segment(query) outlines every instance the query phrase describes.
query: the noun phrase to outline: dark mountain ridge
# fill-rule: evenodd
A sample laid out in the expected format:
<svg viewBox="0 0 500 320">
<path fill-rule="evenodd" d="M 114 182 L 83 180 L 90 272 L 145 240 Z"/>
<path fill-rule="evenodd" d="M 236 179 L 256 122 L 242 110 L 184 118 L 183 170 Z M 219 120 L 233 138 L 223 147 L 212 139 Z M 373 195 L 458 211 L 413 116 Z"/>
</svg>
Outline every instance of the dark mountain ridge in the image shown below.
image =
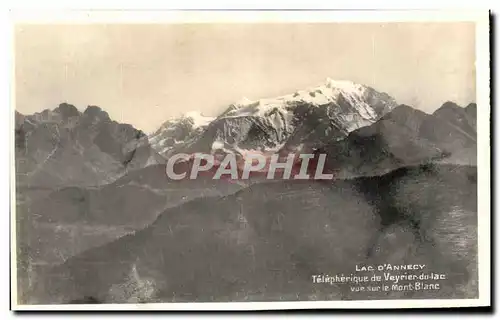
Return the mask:
<svg viewBox="0 0 500 320">
<path fill-rule="evenodd" d="M 55 187 L 67 185 L 97 185 L 111 182 L 128 171 L 141 168 L 151 164 L 164 162 L 163 158 L 152 149 L 145 134 L 141 131 L 128 124 L 124 124 L 111 120 L 107 112 L 95 106 L 89 106 L 84 112 L 80 112 L 75 106 L 63 103 L 53 110 L 47 110 L 31 115 L 23 115 L 17 112 L 15 116 L 15 136 L 17 184 L 21 186 L 32 186 Z"/>
<path fill-rule="evenodd" d="M 337 178 L 347 178 L 353 176 L 362 176 L 379 175 L 404 166 L 433 162 L 445 162 L 470 165 L 476 165 L 476 140 L 475 117 L 468 114 L 465 108 L 460 107 L 453 103 L 447 102 L 432 114 L 428 114 L 405 105 L 401 105 L 386 114 L 379 120 L 371 125 L 354 130 L 344 140 L 333 140 L 316 148 L 327 154 L 327 168 L 337 172 Z M 469 112 L 474 107 L 469 104 Z"/>
<path fill-rule="evenodd" d="M 195 200 L 164 212 L 149 227 L 101 247 L 89 250 L 68 260 L 51 271 L 37 289 L 39 302 L 46 300 L 63 302 L 88 297 L 105 302 L 143 302 L 319 300 L 422 298 L 477 298 L 477 190 L 475 167 L 439 164 L 430 164 L 398 169 L 386 175 L 328 182 L 296 181 L 257 184 L 229 196 Z M 415 263 L 425 264 L 425 271 L 447 274 L 438 291 L 422 291 L 359 293 L 350 291 L 348 284 L 312 284 L 312 276 L 320 274 L 352 274 L 356 265 L 374 265 L 380 263 L 404 264 Z"/>
</svg>

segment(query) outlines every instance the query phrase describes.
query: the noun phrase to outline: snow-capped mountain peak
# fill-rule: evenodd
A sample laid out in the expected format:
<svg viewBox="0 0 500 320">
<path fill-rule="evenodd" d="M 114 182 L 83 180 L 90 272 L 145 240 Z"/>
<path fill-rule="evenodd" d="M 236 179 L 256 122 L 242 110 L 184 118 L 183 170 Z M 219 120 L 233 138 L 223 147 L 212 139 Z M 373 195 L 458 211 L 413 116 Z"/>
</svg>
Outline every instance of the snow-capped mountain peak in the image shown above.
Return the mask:
<svg viewBox="0 0 500 320">
<path fill-rule="evenodd" d="M 367 104 L 365 96 L 370 88 L 360 84 L 355 83 L 349 80 L 334 80 L 328 77 L 325 82 L 316 86 L 303 90 L 299 90 L 292 94 L 270 98 L 265 98 L 254 101 L 245 97 L 234 103 L 230 109 L 223 115 L 229 117 L 254 115 L 257 116 L 265 116 L 269 112 L 279 108 L 281 112 L 286 112 L 288 106 L 299 103 L 308 103 L 314 106 L 320 106 L 336 102 L 339 99 L 344 99 L 357 107 L 359 114 L 363 119 L 370 120 L 375 120 L 378 116 L 376 111 Z"/>
<path fill-rule="evenodd" d="M 156 150 L 161 154 L 166 155 L 175 148 L 190 142 L 191 140 L 200 135 L 203 131 L 215 118 L 202 115 L 199 111 L 191 111 L 183 114 L 179 117 L 170 119 L 163 123 L 159 129 L 149 136 L 150 141 Z"/>
<path fill-rule="evenodd" d="M 347 91 L 357 91 L 364 90 L 366 87 L 362 85 L 349 80 L 339 80 L 333 79 L 328 77 L 327 79 L 326 77 L 325 85 L 330 88 L 336 88 Z"/>
<path fill-rule="evenodd" d="M 197 112 L 191 112 L 174 121 L 167 121 L 150 139 L 160 153 L 170 152 L 175 145 L 180 145 L 185 149 L 195 152 L 212 152 L 216 146 L 224 146 L 224 149 L 239 150 L 276 150 L 280 148 L 307 143 L 314 140 L 318 141 L 343 138 L 350 132 L 364 126 L 370 125 L 398 105 L 390 95 L 376 91 L 372 88 L 346 80 L 335 80 L 328 78 L 321 83 L 304 90 L 298 90 L 291 94 L 254 100 L 245 97 L 232 104 L 217 118 L 204 117 Z M 177 130 L 179 126 L 185 130 Z"/>
<path fill-rule="evenodd" d="M 247 98 L 248 97 L 244 97 L 242 98 L 236 102 L 235 101 L 234 105 L 239 106 L 245 106 L 253 103 L 256 101 L 253 101 Z"/>
<path fill-rule="evenodd" d="M 185 112 L 181 117 L 181 119 L 183 119 L 187 120 L 191 122 L 194 129 L 196 128 L 203 127 L 207 126 L 209 123 L 215 119 L 215 117 L 204 116 L 201 112 L 195 111 Z"/>
</svg>

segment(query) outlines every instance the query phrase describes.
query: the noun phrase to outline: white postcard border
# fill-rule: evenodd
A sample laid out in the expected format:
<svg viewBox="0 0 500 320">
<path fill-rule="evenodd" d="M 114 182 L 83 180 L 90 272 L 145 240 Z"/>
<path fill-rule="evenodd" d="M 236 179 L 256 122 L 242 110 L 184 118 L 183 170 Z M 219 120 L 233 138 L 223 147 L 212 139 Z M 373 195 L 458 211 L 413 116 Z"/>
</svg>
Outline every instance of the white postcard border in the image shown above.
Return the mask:
<svg viewBox="0 0 500 320">
<path fill-rule="evenodd" d="M 490 286 L 491 282 L 491 237 L 490 228 L 491 224 L 490 147 L 490 124 L 489 15 L 487 10 L 434 10 L 354 11 L 329 10 L 321 11 L 193 11 L 134 11 L 130 10 L 116 11 L 46 11 L 40 10 L 27 12 L 11 12 L 11 24 L 34 23 L 164 23 L 275 23 L 323 22 L 354 23 L 391 22 L 449 22 L 468 21 L 476 23 L 476 76 L 478 156 L 478 251 L 479 299 L 443 299 L 391 300 L 323 301 L 198 303 L 103 304 L 33 305 L 17 305 L 16 247 L 15 218 L 15 183 L 13 142 L 10 152 L 11 176 L 11 305 L 13 310 L 56 310 L 60 311 L 79 310 L 128 310 L 132 311 L 159 310 L 183 310 L 187 311 L 218 310 L 278 310 L 301 309 L 383 309 L 406 308 L 433 308 L 491 306 Z M 14 80 L 11 82 L 11 141 L 13 141 L 14 105 Z M 12 63 L 15 57 L 12 45 L 11 56 Z M 12 66 L 12 79 L 14 79 L 14 71 Z"/>
</svg>

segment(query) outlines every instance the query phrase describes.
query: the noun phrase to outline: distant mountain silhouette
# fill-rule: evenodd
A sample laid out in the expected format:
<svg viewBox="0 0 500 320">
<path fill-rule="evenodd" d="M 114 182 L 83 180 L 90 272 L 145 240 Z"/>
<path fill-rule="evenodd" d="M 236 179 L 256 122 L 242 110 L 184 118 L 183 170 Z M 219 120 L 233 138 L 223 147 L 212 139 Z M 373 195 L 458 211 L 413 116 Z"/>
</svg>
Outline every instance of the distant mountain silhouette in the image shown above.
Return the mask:
<svg viewBox="0 0 500 320">
<path fill-rule="evenodd" d="M 152 149 L 145 134 L 141 131 L 128 124 L 121 124 L 111 120 L 108 114 L 97 106 L 89 106 L 82 114 L 72 105 L 63 102 L 57 108 L 30 115 L 22 115 L 16 111 L 15 120 L 16 172 L 18 185 L 27 186 L 57 187 L 71 185 L 97 185 L 111 182 L 130 170 L 141 168 L 151 164 L 164 162 L 163 158 Z"/>
<path fill-rule="evenodd" d="M 477 298 L 477 105 L 472 103 L 463 108 L 452 102 L 446 102 L 431 115 L 406 105 L 399 105 L 388 95 L 354 82 L 329 80 L 320 86 L 280 97 L 253 101 L 245 99 L 230 106 L 219 117 L 213 118 L 192 112 L 180 118 L 167 121 L 149 137 L 133 126 L 113 121 L 100 107 L 90 106 L 83 112 L 68 103 L 31 115 L 15 114 L 16 219 L 19 299 L 33 303 L 128 303 L 206 301 L 336 300 L 403 298 Z M 314 153 L 308 173 L 314 175 L 320 153 L 327 155 L 324 173 L 334 173 L 333 181 L 283 181 L 280 169 L 272 182 L 266 180 L 268 167 L 251 175 L 249 180 L 226 178 L 213 180 L 218 165 L 194 179 L 172 180 L 166 174 L 166 160 L 175 152 L 237 155 L 238 173 L 241 178 L 244 160 L 252 153 L 262 154 L 268 159 L 278 153 L 283 163 L 288 154 Z M 446 274 L 448 278 L 439 291 L 388 292 L 384 295 L 349 291 L 349 286 L 337 284 L 320 286 L 312 283 L 312 276 L 325 273 L 349 275 L 357 264 L 414 263 L 426 264 L 426 271 Z M 190 173 L 192 159 L 176 165 L 175 170 Z M 291 176 L 298 173 L 302 162 L 296 156 Z"/>
<path fill-rule="evenodd" d="M 477 161 L 477 143 L 476 110 L 476 104 L 469 104 L 465 109 L 453 103 L 447 102 L 440 108 L 433 113 L 434 117 L 430 117 L 421 129 L 422 134 L 428 139 L 435 142 L 441 149 L 446 151 L 450 154 L 445 161 L 453 163 L 476 165 Z"/>
<path fill-rule="evenodd" d="M 451 103 L 446 103 L 431 115 L 404 105 L 400 105 L 373 124 L 356 130 L 350 133 L 348 137 L 342 140 L 331 142 L 321 147 L 328 156 L 327 165 L 328 169 L 336 171 L 339 178 L 345 177 L 379 175 L 404 166 L 433 162 L 443 162 L 472 165 L 476 165 L 476 139 L 475 116 L 468 114 L 465 109 Z"/>
</svg>

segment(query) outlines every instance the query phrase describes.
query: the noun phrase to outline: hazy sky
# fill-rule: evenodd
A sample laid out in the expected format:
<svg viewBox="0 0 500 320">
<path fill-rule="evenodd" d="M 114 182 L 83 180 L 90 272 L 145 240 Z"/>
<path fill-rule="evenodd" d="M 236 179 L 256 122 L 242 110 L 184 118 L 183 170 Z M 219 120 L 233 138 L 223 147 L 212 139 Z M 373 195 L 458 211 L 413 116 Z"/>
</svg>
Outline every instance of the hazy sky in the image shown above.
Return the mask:
<svg viewBox="0 0 500 320">
<path fill-rule="evenodd" d="M 32 113 L 48 108 L 53 109 L 61 102 L 69 102 L 83 111 L 87 105 L 98 105 L 107 111 L 114 120 L 132 124 L 147 132 L 151 132 L 167 119 L 195 109 L 207 115 L 215 115 L 231 103 L 244 97 L 255 99 L 286 94 L 322 83 L 327 78 L 352 80 L 389 93 L 398 101 L 432 112 L 448 99 L 464 105 L 475 100 L 475 48 L 473 23 L 422 23 L 358 24 L 335 23 L 309 24 L 272 24 L 110 25 L 18 25 L 15 33 L 16 109 L 23 113 Z"/>
</svg>

